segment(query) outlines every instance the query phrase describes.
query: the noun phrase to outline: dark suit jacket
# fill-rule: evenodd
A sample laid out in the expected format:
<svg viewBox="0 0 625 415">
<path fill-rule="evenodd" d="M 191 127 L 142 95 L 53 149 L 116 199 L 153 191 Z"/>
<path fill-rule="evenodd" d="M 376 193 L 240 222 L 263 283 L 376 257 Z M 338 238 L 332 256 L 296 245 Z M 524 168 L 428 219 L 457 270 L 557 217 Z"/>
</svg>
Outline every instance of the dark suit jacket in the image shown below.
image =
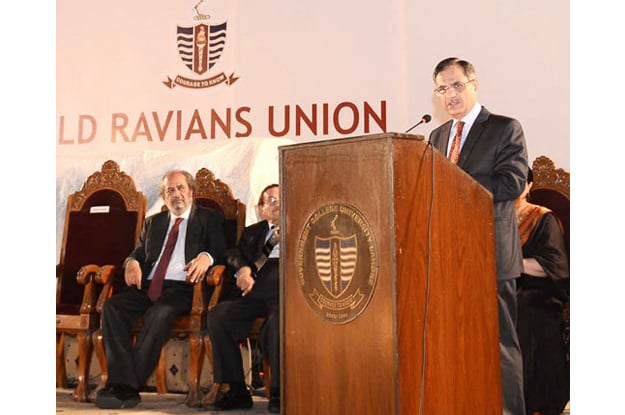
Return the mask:
<svg viewBox="0 0 625 415">
<path fill-rule="evenodd" d="M 527 178 L 528 158 L 524 134 L 520 123 L 515 119 L 491 113 L 483 106 L 469 132 L 461 151 L 457 165 L 493 194 L 494 206 L 497 272 L 499 281 L 519 277 L 522 270 L 522 253 L 514 207 L 514 202 L 524 189 Z M 429 140 L 432 145 L 446 155 L 452 123 L 451 119 L 431 132 Z"/>
<path fill-rule="evenodd" d="M 261 253 L 265 243 L 265 239 L 269 230 L 269 224 L 266 220 L 262 220 L 245 228 L 242 233 L 236 248 L 228 250 L 226 257 L 229 272 L 232 275 L 243 266 L 251 266 L 253 278 L 256 278 L 258 271 L 255 266 L 254 263 Z"/>
<path fill-rule="evenodd" d="M 223 260 L 226 248 L 223 228 L 224 218 L 223 214 L 217 210 L 203 207 L 193 203 L 188 220 L 185 244 L 185 261 L 188 262 L 202 252 L 208 252 L 217 264 Z M 146 218 L 140 237 L 134 250 L 128 257 L 137 260 L 141 265 L 143 282 L 145 282 L 152 269 L 156 264 L 161 250 L 164 244 L 169 222 L 169 211 L 163 211 Z"/>
</svg>

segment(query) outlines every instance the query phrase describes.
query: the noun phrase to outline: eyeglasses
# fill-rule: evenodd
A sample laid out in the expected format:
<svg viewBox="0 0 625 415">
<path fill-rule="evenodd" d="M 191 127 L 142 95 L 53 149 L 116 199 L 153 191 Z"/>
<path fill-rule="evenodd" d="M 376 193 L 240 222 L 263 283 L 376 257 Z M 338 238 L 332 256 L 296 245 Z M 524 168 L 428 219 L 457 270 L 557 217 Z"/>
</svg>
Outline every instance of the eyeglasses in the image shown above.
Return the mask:
<svg viewBox="0 0 625 415">
<path fill-rule="evenodd" d="M 471 79 L 464 83 L 459 81 L 454 83 L 450 86 L 443 85 L 438 87 L 434 90 L 434 92 L 437 96 L 441 97 L 447 94 L 447 92 L 451 90 L 452 89 L 458 94 L 464 91 L 466 85 L 474 81 L 476 79 Z"/>
<path fill-rule="evenodd" d="M 270 196 L 263 204 L 263 205 L 274 206 L 278 204 L 280 200 L 272 196 Z"/>
</svg>

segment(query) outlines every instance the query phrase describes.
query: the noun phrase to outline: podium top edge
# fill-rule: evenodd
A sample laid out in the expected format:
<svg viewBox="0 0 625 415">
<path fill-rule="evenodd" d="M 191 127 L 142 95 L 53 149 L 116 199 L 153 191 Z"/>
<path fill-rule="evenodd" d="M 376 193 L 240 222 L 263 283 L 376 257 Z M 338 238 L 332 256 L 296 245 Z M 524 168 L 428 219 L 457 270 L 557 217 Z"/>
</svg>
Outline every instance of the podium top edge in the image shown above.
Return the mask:
<svg viewBox="0 0 625 415">
<path fill-rule="evenodd" d="M 340 137 L 329 139 L 314 141 L 310 141 L 299 143 L 284 145 L 278 147 L 278 150 L 296 147 L 316 146 L 332 144 L 336 144 L 347 141 L 353 142 L 374 140 L 389 139 L 411 140 L 416 141 L 424 141 L 425 137 L 422 135 L 409 134 L 396 132 L 390 132 L 386 133 L 381 133 L 347 137 Z"/>
</svg>

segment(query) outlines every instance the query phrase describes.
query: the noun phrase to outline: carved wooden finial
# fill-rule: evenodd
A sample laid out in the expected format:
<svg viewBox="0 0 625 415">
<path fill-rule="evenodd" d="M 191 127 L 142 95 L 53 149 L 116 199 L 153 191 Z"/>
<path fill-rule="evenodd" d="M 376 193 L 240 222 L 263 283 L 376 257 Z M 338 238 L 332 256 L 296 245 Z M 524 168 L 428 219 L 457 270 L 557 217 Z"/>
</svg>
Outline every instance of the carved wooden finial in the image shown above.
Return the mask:
<svg viewBox="0 0 625 415">
<path fill-rule="evenodd" d="M 539 156 L 533 161 L 532 171 L 534 179 L 533 189 L 547 188 L 556 190 L 564 194 L 570 199 L 570 173 L 561 168 L 556 168 L 554 162 L 546 156 Z"/>
<path fill-rule="evenodd" d="M 238 200 L 234 198 L 233 194 L 229 186 L 220 180 L 215 178 L 215 176 L 213 172 L 206 168 L 201 168 L 196 174 L 195 179 L 196 185 L 195 198 L 204 198 L 213 200 L 221 206 L 225 215 L 234 217 L 237 215 L 239 207 Z"/>
<path fill-rule="evenodd" d="M 125 173 L 121 171 L 119 166 L 115 161 L 107 160 L 102 165 L 101 171 L 94 173 L 85 180 L 82 187 L 78 192 L 74 193 L 73 202 L 73 208 L 78 208 L 84 204 L 84 202 L 93 192 L 108 188 L 117 191 L 123 197 L 128 209 L 136 210 L 140 202 L 133 179 Z"/>
</svg>

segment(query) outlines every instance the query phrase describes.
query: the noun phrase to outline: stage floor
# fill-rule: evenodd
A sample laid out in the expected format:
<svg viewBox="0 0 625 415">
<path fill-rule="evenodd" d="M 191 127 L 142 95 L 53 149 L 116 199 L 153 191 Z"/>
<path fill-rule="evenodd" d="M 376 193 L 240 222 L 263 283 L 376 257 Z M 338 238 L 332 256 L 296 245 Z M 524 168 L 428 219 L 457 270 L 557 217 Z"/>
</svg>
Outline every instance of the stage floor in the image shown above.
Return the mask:
<svg viewBox="0 0 625 415">
<path fill-rule="evenodd" d="M 99 409 L 92 403 L 79 403 L 72 400 L 72 389 L 56 388 L 56 413 L 64 415 L 119 415 L 122 413 L 126 413 L 138 415 L 172 415 L 193 414 L 197 415 L 203 413 L 214 415 L 218 414 L 241 415 L 266 414 L 268 401 L 265 397 L 254 396 L 254 407 L 248 410 L 228 411 L 202 411 L 195 408 L 189 408 L 184 404 L 185 394 L 179 393 L 172 393 L 160 395 L 154 392 L 141 392 L 142 401 L 135 408 L 120 410 L 111 410 Z M 561 415 L 569 415 L 571 411 L 567 408 Z"/>
<path fill-rule="evenodd" d="M 122 413 L 148 415 L 170 415 L 193 414 L 197 415 L 202 413 L 211 414 L 247 415 L 260 414 L 267 414 L 268 399 L 264 397 L 254 396 L 254 407 L 248 410 L 232 411 L 212 411 L 208 410 L 202 411 L 196 408 L 189 408 L 184 403 L 186 394 L 178 393 L 171 393 L 160 395 L 154 392 L 141 392 L 142 401 L 135 407 L 131 409 L 116 410 L 110 409 L 99 409 L 92 403 L 79 403 L 74 401 L 71 396 L 72 389 L 56 388 L 56 413 L 64 415 L 118 415 Z"/>
</svg>

